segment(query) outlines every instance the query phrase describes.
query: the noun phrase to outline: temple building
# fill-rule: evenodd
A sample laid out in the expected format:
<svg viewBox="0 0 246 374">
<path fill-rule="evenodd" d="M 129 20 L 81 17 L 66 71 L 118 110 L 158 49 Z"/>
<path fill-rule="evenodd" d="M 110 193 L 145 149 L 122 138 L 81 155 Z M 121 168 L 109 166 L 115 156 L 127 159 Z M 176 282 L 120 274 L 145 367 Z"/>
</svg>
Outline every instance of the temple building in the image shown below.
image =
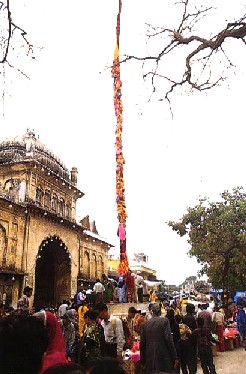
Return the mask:
<svg viewBox="0 0 246 374">
<path fill-rule="evenodd" d="M 70 299 L 75 293 L 81 279 L 94 280 L 108 273 L 108 251 L 112 245 L 99 235 L 96 229 L 95 223 L 91 224 L 87 216 L 80 223 L 76 223 L 76 201 L 84 196 L 77 186 L 77 168 L 73 167 L 70 173 L 61 161 L 36 138 L 34 131 L 28 130 L 24 136 L 0 142 L 0 303 L 16 306 L 17 301 L 26 285 L 33 287 L 33 304 L 37 308 L 56 304 L 64 299 Z"/>
<path fill-rule="evenodd" d="M 142 276 L 143 276 L 145 280 L 156 280 L 156 270 L 150 267 L 148 263 L 148 257 L 146 254 L 142 253 L 134 253 L 133 257 L 128 259 L 129 263 L 129 269 L 134 273 L 140 272 Z M 108 275 L 114 278 L 118 276 L 118 272 L 119 264 L 120 261 L 119 258 L 115 258 L 113 255 L 109 255 L 108 268 Z"/>
</svg>

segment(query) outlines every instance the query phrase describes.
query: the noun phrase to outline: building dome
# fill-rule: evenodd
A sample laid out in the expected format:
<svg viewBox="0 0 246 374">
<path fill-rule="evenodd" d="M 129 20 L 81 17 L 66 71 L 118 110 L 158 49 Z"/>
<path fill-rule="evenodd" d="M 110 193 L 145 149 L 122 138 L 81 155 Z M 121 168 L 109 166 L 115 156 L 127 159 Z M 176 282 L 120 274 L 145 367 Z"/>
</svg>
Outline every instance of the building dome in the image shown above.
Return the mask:
<svg viewBox="0 0 246 374">
<path fill-rule="evenodd" d="M 29 130 L 22 136 L 17 136 L 11 139 L 7 139 L 0 143 L 0 165 L 9 164 L 20 162 L 33 161 L 50 170 L 55 174 L 64 179 L 69 181 L 69 170 L 65 166 L 61 160 L 57 157 L 37 138 L 36 138 L 34 130 Z"/>
</svg>

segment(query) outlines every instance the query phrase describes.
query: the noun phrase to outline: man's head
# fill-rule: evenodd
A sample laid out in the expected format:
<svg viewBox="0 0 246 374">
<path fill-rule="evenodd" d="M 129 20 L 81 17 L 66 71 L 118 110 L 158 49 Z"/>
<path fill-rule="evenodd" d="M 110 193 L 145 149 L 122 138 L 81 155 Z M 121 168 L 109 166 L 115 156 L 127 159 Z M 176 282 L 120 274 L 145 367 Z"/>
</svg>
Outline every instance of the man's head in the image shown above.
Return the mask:
<svg viewBox="0 0 246 374">
<path fill-rule="evenodd" d="M 208 304 L 207 303 L 203 303 L 205 304 L 202 304 L 202 310 L 206 310 L 208 308 Z"/>
<path fill-rule="evenodd" d="M 84 372 L 78 363 L 63 363 L 61 364 L 56 364 L 50 367 L 43 372 L 43 374 L 84 374 Z"/>
<path fill-rule="evenodd" d="M 90 309 L 91 310 L 86 311 L 84 315 L 84 319 L 86 324 L 89 325 L 90 325 L 97 320 L 98 314 L 98 312 L 94 310 Z"/>
<path fill-rule="evenodd" d="M 152 305 L 155 303 L 151 303 L 148 305 L 148 309 L 150 313 L 151 311 Z"/>
<path fill-rule="evenodd" d="M 203 327 L 204 325 L 204 318 L 202 317 L 197 317 L 197 320 L 196 320 L 198 327 Z"/>
<path fill-rule="evenodd" d="M 195 305 L 191 303 L 188 303 L 186 306 L 186 310 L 187 314 L 193 314 L 195 311 Z"/>
<path fill-rule="evenodd" d="M 128 310 L 128 317 L 130 318 L 134 318 L 137 313 L 139 313 L 139 311 L 133 306 L 131 306 Z"/>
<path fill-rule="evenodd" d="M 239 308 L 243 308 L 246 307 L 246 301 L 241 297 L 239 297 L 237 301 L 237 305 Z"/>
<path fill-rule="evenodd" d="M 11 315 L 0 319 L 0 362 L 1 374 L 37 374 L 40 372 L 42 365 L 43 355 L 47 348 L 48 342 L 48 335 L 43 323 L 36 316 L 18 315 Z"/>
<path fill-rule="evenodd" d="M 244 300 L 240 297 L 238 297 L 236 303 L 236 305 L 241 307 L 242 306 L 242 302 Z"/>
<path fill-rule="evenodd" d="M 151 312 L 153 316 L 160 316 L 161 314 L 161 309 L 160 304 L 156 303 L 152 303 L 154 304 L 151 306 Z"/>
<path fill-rule="evenodd" d="M 95 306 L 94 310 L 98 312 L 98 315 L 100 319 L 107 320 L 109 319 L 109 314 L 107 305 L 104 303 L 99 303 Z"/>
<path fill-rule="evenodd" d="M 72 319 L 70 315 L 66 312 L 62 317 L 62 322 L 64 326 L 65 326 L 69 325 L 72 321 Z"/>
<path fill-rule="evenodd" d="M 181 324 L 182 320 L 182 319 L 181 315 L 177 314 L 176 316 L 175 314 L 175 321 L 180 324 Z"/>
<path fill-rule="evenodd" d="M 23 291 L 24 295 L 28 296 L 26 297 L 31 297 L 32 295 L 33 289 L 31 288 L 32 287 L 26 286 Z"/>
<path fill-rule="evenodd" d="M 125 370 L 123 369 L 122 364 L 120 361 L 115 358 L 107 357 L 99 357 L 94 359 L 91 363 L 90 368 L 88 372 L 88 374 L 125 374 Z"/>
<path fill-rule="evenodd" d="M 168 308 L 166 315 L 166 317 L 170 320 L 168 321 L 172 321 L 172 323 L 175 319 L 175 312 L 173 308 Z"/>
</svg>

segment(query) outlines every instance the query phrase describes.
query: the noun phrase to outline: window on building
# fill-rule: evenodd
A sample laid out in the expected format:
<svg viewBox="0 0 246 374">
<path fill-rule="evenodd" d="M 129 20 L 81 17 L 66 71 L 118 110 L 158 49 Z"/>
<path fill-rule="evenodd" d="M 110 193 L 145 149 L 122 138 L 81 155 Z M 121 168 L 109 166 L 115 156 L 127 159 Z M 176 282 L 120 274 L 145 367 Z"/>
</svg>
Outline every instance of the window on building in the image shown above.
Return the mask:
<svg viewBox="0 0 246 374">
<path fill-rule="evenodd" d="M 104 273 L 104 267 L 103 260 L 102 256 L 99 256 L 98 261 L 98 265 L 96 277 L 100 279 L 102 278 L 102 274 Z"/>
<path fill-rule="evenodd" d="M 97 263 L 95 254 L 92 255 L 91 266 L 91 277 L 95 279 L 97 276 Z"/>
<path fill-rule="evenodd" d="M 70 204 L 66 204 L 65 211 L 65 217 L 68 219 L 72 218 L 71 217 L 71 208 Z"/>
<path fill-rule="evenodd" d="M 86 279 L 89 279 L 90 277 L 90 259 L 89 254 L 86 250 L 84 253 L 83 262 L 83 272 Z"/>
<path fill-rule="evenodd" d="M 57 195 L 53 195 L 52 202 L 52 209 L 57 212 L 58 208 L 58 199 Z"/>
<path fill-rule="evenodd" d="M 43 192 L 41 188 L 39 187 L 37 187 L 36 192 L 36 202 L 40 205 L 42 204 L 43 196 Z"/>
<path fill-rule="evenodd" d="M 51 195 L 49 190 L 46 190 L 45 193 L 44 200 L 44 204 L 46 207 L 50 207 L 51 201 Z"/>
<path fill-rule="evenodd" d="M 59 212 L 63 217 L 65 214 L 65 203 L 63 198 L 60 198 L 59 205 Z"/>
</svg>

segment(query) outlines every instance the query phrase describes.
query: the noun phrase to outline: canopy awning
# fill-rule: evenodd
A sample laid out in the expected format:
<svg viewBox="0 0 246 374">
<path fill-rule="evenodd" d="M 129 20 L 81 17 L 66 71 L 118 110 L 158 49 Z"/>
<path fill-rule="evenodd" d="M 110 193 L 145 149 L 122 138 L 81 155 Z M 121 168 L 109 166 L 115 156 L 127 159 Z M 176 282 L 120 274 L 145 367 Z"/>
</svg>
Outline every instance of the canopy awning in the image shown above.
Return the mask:
<svg viewBox="0 0 246 374">
<path fill-rule="evenodd" d="M 144 280 L 144 283 L 149 287 L 156 287 L 158 286 L 163 282 L 159 281 L 154 281 Z"/>
</svg>

